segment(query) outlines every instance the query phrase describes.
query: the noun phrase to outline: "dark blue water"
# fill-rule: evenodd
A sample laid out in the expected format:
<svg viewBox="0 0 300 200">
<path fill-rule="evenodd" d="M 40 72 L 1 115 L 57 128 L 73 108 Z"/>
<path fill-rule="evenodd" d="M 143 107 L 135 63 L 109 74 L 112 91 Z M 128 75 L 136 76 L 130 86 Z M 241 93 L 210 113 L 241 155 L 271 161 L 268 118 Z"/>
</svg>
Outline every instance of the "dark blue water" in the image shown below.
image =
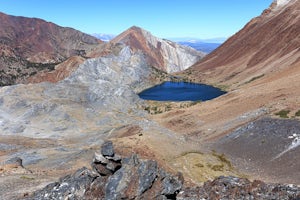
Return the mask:
<svg viewBox="0 0 300 200">
<path fill-rule="evenodd" d="M 147 100 L 164 101 L 200 101 L 198 100 L 204 101 L 212 99 L 217 97 L 226 93 L 226 92 L 223 91 L 219 89 L 208 85 L 184 82 L 165 82 L 161 84 L 145 90 L 139 94 L 140 98 Z"/>
</svg>

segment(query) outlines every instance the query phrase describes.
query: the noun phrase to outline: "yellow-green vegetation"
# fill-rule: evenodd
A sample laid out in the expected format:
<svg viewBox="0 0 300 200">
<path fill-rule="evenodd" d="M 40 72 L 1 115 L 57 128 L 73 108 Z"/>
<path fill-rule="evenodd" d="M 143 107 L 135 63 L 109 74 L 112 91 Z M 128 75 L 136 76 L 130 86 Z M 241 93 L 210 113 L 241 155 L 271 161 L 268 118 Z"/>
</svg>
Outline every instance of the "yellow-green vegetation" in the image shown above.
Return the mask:
<svg viewBox="0 0 300 200">
<path fill-rule="evenodd" d="M 247 84 L 256 80 L 264 76 L 266 74 L 263 74 L 256 76 L 252 78 L 246 82 L 244 83 Z"/>
<path fill-rule="evenodd" d="M 192 153 L 196 154 L 200 154 L 203 155 L 203 153 L 199 151 L 195 151 L 197 150 L 193 151 L 188 151 L 181 153 L 179 157 L 181 157 L 185 156 L 189 154 L 194 154 Z"/>
<path fill-rule="evenodd" d="M 219 154 L 214 151 L 210 153 L 204 153 L 197 151 L 192 151 L 188 152 L 181 153 L 177 158 L 171 160 L 170 162 L 172 166 L 176 170 L 181 172 L 188 177 L 198 182 L 204 182 L 208 180 L 211 180 L 219 176 L 225 175 L 226 176 L 230 175 L 237 176 L 243 176 L 235 170 L 230 161 L 224 154 Z"/>
<path fill-rule="evenodd" d="M 149 100 L 148 102 L 147 100 L 147 104 L 144 108 L 148 113 L 153 115 L 155 114 L 159 114 L 167 112 L 172 110 L 176 108 L 187 108 L 195 105 L 199 103 L 201 103 L 201 101 L 197 101 L 191 102 L 193 101 L 177 102 L 171 102 L 165 101 L 167 102 L 161 101 L 153 101 Z"/>
<path fill-rule="evenodd" d="M 150 79 L 151 79 L 155 82 L 161 82 L 166 81 L 170 79 L 170 75 L 165 72 L 158 69 L 154 67 L 151 67 L 151 75 Z"/>
<path fill-rule="evenodd" d="M 286 109 L 282 110 L 278 112 L 275 113 L 275 115 L 279 116 L 281 118 L 289 118 L 288 115 L 290 112 L 290 110 L 284 110 Z"/>
<path fill-rule="evenodd" d="M 23 175 L 24 176 L 19 177 L 22 179 L 30 180 L 34 180 L 35 178 Z"/>
<path fill-rule="evenodd" d="M 212 154 L 212 155 L 219 159 L 221 163 L 222 162 L 224 164 L 225 164 L 231 169 L 233 169 L 233 167 L 231 163 L 226 157 L 224 153 L 220 154 L 219 154 L 215 151 L 213 149 Z"/>
<path fill-rule="evenodd" d="M 300 110 L 298 110 L 295 114 L 296 117 L 300 117 Z"/>
<path fill-rule="evenodd" d="M 230 87 L 229 85 L 225 85 L 219 84 L 221 85 L 217 84 L 213 84 L 214 87 L 218 88 L 223 91 L 225 92 L 229 92 L 228 91 Z"/>
</svg>

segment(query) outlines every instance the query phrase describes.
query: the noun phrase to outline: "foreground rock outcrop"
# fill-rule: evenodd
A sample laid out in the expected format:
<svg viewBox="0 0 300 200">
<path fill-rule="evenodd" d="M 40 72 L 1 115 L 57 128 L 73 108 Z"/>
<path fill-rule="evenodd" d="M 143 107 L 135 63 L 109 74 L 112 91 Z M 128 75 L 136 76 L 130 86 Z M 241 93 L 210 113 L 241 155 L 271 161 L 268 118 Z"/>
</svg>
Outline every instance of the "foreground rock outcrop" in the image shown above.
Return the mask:
<svg viewBox="0 0 300 200">
<path fill-rule="evenodd" d="M 156 161 L 140 159 L 138 155 L 134 154 L 128 157 L 123 158 L 119 155 L 115 153 L 112 142 L 108 141 L 102 145 L 101 153 L 96 152 L 92 164 L 93 171 L 83 167 L 71 175 L 68 175 L 62 178 L 57 182 L 47 185 L 44 189 L 34 192 L 31 197 L 26 198 L 27 200 L 32 199 L 36 200 L 41 199 L 106 199 L 108 200 L 121 199 L 212 199 L 295 199 L 300 198 L 300 188 L 293 185 L 267 184 L 261 181 L 257 181 L 251 182 L 246 179 L 234 177 L 220 177 L 212 181 L 205 182 L 203 186 L 193 187 L 183 187 L 184 181 L 180 174 L 175 176 L 168 173 L 163 169 L 159 167 Z"/>
<path fill-rule="evenodd" d="M 123 158 L 115 153 L 113 147 L 112 143 L 108 141 L 102 145 L 101 153 L 95 153 L 92 165 L 93 170 L 82 168 L 78 170 L 73 174 L 60 179 L 59 182 L 50 184 L 43 189 L 34 193 L 33 196 L 26 199 L 105 199 L 109 200 L 118 199 L 174 199 L 182 187 L 183 183 L 183 180 L 181 176 L 173 176 L 164 171 L 163 169 L 159 168 L 157 162 L 150 160 L 144 160 L 139 158 L 138 155 L 134 154 L 129 157 Z"/>
</svg>

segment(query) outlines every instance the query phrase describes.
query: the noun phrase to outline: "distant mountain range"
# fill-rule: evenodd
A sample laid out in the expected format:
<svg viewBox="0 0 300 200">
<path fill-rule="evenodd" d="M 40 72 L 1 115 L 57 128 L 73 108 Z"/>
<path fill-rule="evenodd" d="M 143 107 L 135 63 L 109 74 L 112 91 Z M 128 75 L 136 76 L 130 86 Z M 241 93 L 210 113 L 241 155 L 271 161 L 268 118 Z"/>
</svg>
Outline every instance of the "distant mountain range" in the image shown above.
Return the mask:
<svg viewBox="0 0 300 200">
<path fill-rule="evenodd" d="M 117 36 L 113 34 L 108 34 L 98 33 L 95 33 L 91 34 L 91 35 L 103 41 L 108 42 L 114 38 L 115 37 Z"/>
<path fill-rule="evenodd" d="M 168 39 L 173 41 L 176 42 L 183 42 L 200 43 L 219 43 L 219 44 L 224 42 L 228 39 L 226 37 L 222 37 L 214 38 L 204 39 L 192 37 L 178 37 L 174 38 L 168 38 Z"/>
</svg>

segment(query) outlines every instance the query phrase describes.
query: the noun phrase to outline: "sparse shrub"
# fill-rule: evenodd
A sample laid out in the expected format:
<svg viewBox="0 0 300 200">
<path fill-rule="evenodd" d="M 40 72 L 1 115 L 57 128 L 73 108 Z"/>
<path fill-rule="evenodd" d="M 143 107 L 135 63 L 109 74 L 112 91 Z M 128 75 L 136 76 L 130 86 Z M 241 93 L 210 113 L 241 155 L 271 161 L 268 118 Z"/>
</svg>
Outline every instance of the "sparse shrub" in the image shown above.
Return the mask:
<svg viewBox="0 0 300 200">
<path fill-rule="evenodd" d="M 198 164 L 195 164 L 195 166 L 200 168 L 204 167 L 204 165 L 200 163 L 196 163 Z"/>
<path fill-rule="evenodd" d="M 246 84 L 247 84 L 260 78 L 264 76 L 266 74 L 261 74 L 261 75 L 251 78 L 250 80 L 245 83 Z"/>
<path fill-rule="evenodd" d="M 32 73 L 31 71 L 30 76 L 36 75 L 38 73 L 35 71 L 33 72 Z"/>
<path fill-rule="evenodd" d="M 30 180 L 34 180 L 35 178 L 23 175 L 24 176 L 19 177 L 22 179 Z"/>
<path fill-rule="evenodd" d="M 295 114 L 296 117 L 299 117 L 300 115 L 300 110 L 298 110 Z"/>
<path fill-rule="evenodd" d="M 221 165 L 215 165 L 211 166 L 211 169 L 215 171 L 224 171 L 224 164 L 219 164 Z"/>
<path fill-rule="evenodd" d="M 220 154 L 216 153 L 216 151 L 213 151 L 212 154 L 213 155 L 218 158 L 221 162 L 225 164 L 231 169 L 233 169 L 233 167 L 231 163 L 226 157 L 224 153 Z"/>
<path fill-rule="evenodd" d="M 194 150 L 196 151 L 189 151 L 183 152 L 178 156 L 180 157 L 187 156 L 185 155 L 192 154 L 198 154 L 203 155 L 203 152 L 198 151 Z"/>
<path fill-rule="evenodd" d="M 282 110 L 274 114 L 280 117 L 281 118 L 289 118 L 288 115 L 290 112 L 290 110 Z"/>
</svg>

